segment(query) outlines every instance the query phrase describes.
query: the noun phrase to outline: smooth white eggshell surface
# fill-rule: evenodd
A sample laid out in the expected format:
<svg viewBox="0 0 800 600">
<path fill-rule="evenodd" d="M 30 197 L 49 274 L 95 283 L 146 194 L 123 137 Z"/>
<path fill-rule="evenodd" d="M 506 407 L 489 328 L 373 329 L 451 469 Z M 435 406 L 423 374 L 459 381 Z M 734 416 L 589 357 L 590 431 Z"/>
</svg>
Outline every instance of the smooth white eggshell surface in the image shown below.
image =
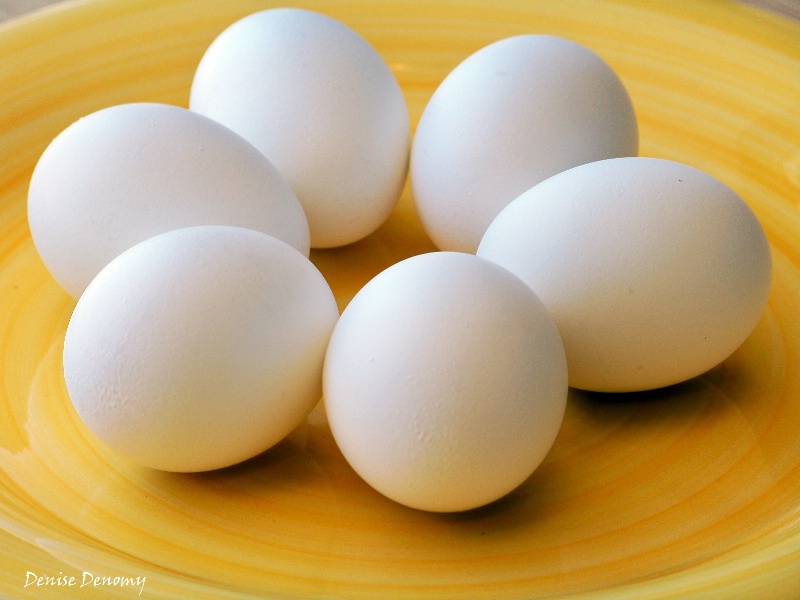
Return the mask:
<svg viewBox="0 0 800 600">
<path fill-rule="evenodd" d="M 584 163 L 607 158 L 636 155 L 638 148 L 638 129 L 633 106 L 623 83 L 604 60 L 585 46 L 557 36 L 530 34 L 501 39 L 471 54 L 442 81 L 427 104 L 416 129 L 411 153 L 410 182 L 416 206 L 426 232 L 439 249 L 474 252 L 491 221 L 508 203 L 535 184 L 559 172 Z"/>
<path fill-rule="evenodd" d="M 363 37 L 339 21 L 314 11 L 292 8 L 279 8 L 256 12 L 232 24 L 211 43 L 198 66 L 191 88 L 190 108 L 232 128 L 259 148 L 289 181 L 305 210 L 310 227 L 312 247 L 333 247 L 352 243 L 370 234 L 386 220 L 400 197 L 407 173 L 410 138 L 409 115 L 401 89 L 387 63 Z"/>
<path fill-rule="evenodd" d="M 67 388 L 75 408 L 89 429 L 107 446 L 136 464 L 161 470 L 186 472 L 215 469 L 243 461 L 271 447 L 294 429 L 320 400 L 324 352 L 339 313 L 332 292 L 320 273 L 306 257 L 287 244 L 261 232 L 230 226 L 200 226 L 170 231 L 147 240 L 124 252 L 101 271 L 78 301 L 66 332 L 63 360 Z"/>
<path fill-rule="evenodd" d="M 267 159 L 240 136 L 208 118 L 179 107 L 153 103 L 135 103 L 109 107 L 85 116 L 65 129 L 46 147 L 33 172 L 28 195 L 28 217 L 34 244 L 52 276 L 76 299 L 98 272 L 116 256 L 137 243 L 162 232 L 194 225 L 231 225 L 252 228 L 280 238 L 308 256 L 310 246 L 308 225 L 299 202 L 287 182 Z"/>
<path fill-rule="evenodd" d="M 521 277 L 540 297 L 558 325 L 566 349 L 571 386 L 598 391 L 637 391 L 675 384 L 705 372 L 726 359 L 749 336 L 765 309 L 771 282 L 771 253 L 764 231 L 751 209 L 735 192 L 714 177 L 688 165 L 662 159 L 638 157 L 607 160 L 576 167 L 540 183 L 511 203 L 492 223 L 478 248 L 478 255 L 501 264 Z"/>
<path fill-rule="evenodd" d="M 349 303 L 335 329 L 327 352 L 324 371 L 324 400 L 332 433 L 349 464 L 371 486 L 389 498 L 411 507 L 431 511 L 462 511 L 490 503 L 516 488 L 537 468 L 549 450 L 563 421 L 567 392 L 566 360 L 557 329 L 539 300 L 520 279 L 497 265 L 470 254 L 440 252 L 416 256 L 396 264 L 372 279 Z"/>
</svg>

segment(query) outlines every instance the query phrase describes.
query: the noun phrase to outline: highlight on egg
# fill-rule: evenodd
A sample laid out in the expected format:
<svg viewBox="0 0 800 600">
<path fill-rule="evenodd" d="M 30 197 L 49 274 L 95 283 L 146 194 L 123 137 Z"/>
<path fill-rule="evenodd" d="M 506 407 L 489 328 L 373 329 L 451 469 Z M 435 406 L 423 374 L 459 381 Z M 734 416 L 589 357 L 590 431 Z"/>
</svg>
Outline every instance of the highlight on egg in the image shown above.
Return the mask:
<svg viewBox="0 0 800 600">
<path fill-rule="evenodd" d="M 310 227 L 311 247 L 328 248 L 354 243 L 372 233 L 388 218 L 400 196 L 407 176 L 411 131 L 408 111 L 402 90 L 385 60 L 361 35 L 340 21 L 313 11 L 296 8 L 275 8 L 252 13 L 229 26 L 209 45 L 198 66 L 191 85 L 190 109 L 216 120 L 243 136 L 264 153 L 288 180 L 304 208 Z"/>
<path fill-rule="evenodd" d="M 308 256 L 310 245 L 308 223 L 295 193 L 274 166 L 246 140 L 213 120 L 180 107 L 156 103 L 133 103 L 107 107 L 85 116 L 66 128 L 47 146 L 36 165 L 30 181 L 27 206 L 29 226 L 36 249 L 54 279 L 76 299 L 100 270 L 124 250 L 157 234 L 178 228 L 196 225 L 230 225 L 251 228 L 280 238 Z"/>
<path fill-rule="evenodd" d="M 548 177 L 575 166 L 602 159 L 636 155 L 638 151 L 638 127 L 633 104 L 620 78 L 599 55 L 579 43 L 552 35 L 528 34 L 497 40 L 464 59 L 442 81 L 426 105 L 415 132 L 410 159 L 410 182 L 414 201 L 425 231 L 439 249 L 474 253 L 487 227 L 498 213 L 517 196 Z"/>
<path fill-rule="evenodd" d="M 253 230 L 229 226 L 197 226 L 170 231 L 141 242 L 119 255 L 96 276 L 78 301 L 68 325 L 63 350 L 64 375 L 69 396 L 81 420 L 102 443 L 134 464 L 166 471 L 187 472 L 217 469 L 246 460 L 273 446 L 300 424 L 321 398 L 323 357 L 339 312 L 332 291 L 317 268 L 297 250 L 274 237 Z"/>
<path fill-rule="evenodd" d="M 332 434 L 347 461 L 368 484 L 390 499 L 410 507 L 435 512 L 461 511 L 479 507 L 501 498 L 523 483 L 545 459 L 562 424 L 567 396 L 567 376 L 564 349 L 555 325 L 538 298 L 520 279 L 502 267 L 468 253 L 435 252 L 409 258 L 386 269 L 365 285 L 348 304 L 333 332 L 326 355 L 323 379 L 324 402 Z"/>
<path fill-rule="evenodd" d="M 556 175 L 519 196 L 496 217 L 482 239 L 477 254 L 514 272 L 536 292 L 559 327 L 566 351 L 571 387 L 604 392 L 640 391 L 679 383 L 712 369 L 734 352 L 754 330 L 766 307 L 771 285 L 772 260 L 768 240 L 755 214 L 738 194 L 713 176 L 691 166 L 659 158 L 631 157 L 605 160 L 579 166 Z"/>
</svg>

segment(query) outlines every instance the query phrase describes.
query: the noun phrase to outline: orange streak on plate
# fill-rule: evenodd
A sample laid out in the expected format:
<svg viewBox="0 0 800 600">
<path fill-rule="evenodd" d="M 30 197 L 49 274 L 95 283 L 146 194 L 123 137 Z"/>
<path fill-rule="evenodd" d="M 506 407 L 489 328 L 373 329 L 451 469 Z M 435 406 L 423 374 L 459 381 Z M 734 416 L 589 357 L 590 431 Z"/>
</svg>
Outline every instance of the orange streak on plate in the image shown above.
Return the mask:
<svg viewBox="0 0 800 600">
<path fill-rule="evenodd" d="M 642 154 L 684 161 L 717 176 L 741 194 L 762 220 L 774 251 L 774 284 L 768 308 L 752 336 L 722 365 L 696 380 L 666 390 L 625 396 L 572 393 L 563 429 L 545 463 L 521 488 L 496 504 L 462 515 L 434 515 L 406 509 L 377 495 L 353 473 L 333 444 L 321 406 L 282 444 L 245 464 L 208 474 L 174 475 L 135 468 L 103 448 L 79 421 L 66 395 L 61 368 L 62 335 L 74 304 L 47 274 L 32 245 L 25 216 L 26 188 L 34 164 L 50 140 L 75 119 L 110 104 L 147 100 L 186 105 L 193 70 L 209 41 L 238 17 L 273 4 L 258 0 L 112 0 L 70 3 L 0 27 L 0 595 L 6 598 L 83 598 L 138 597 L 139 588 L 25 586 L 27 571 L 46 576 L 108 576 L 147 577 L 141 598 L 341 598 L 345 599 L 478 598 L 662 599 L 667 598 L 800 598 L 800 25 L 733 3 L 705 0 L 657 1 L 389 0 L 384 2 L 313 0 L 301 4 L 344 21 L 372 42 L 398 75 L 415 124 L 429 96 L 448 71 L 471 52 L 504 36 L 534 32 L 562 35 L 589 46 L 614 66 L 631 93 L 641 126 Z M 397 260 L 434 249 L 421 229 L 407 189 L 391 220 L 374 235 L 350 247 L 311 254 L 344 306 L 368 279 Z"/>
</svg>

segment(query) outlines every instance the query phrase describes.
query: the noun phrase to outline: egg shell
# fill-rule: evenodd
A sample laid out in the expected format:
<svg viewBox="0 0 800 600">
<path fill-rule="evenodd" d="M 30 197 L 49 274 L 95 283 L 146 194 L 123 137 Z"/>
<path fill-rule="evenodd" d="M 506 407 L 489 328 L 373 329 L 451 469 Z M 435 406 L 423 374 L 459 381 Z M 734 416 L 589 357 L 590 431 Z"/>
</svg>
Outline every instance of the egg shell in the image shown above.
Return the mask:
<svg viewBox="0 0 800 600">
<path fill-rule="evenodd" d="M 386 62 L 362 36 L 341 22 L 315 11 L 293 8 L 275 8 L 251 14 L 227 27 L 209 46 L 197 68 L 191 88 L 190 108 L 222 123 L 241 134 L 263 152 L 287 178 L 302 203 L 310 225 L 312 247 L 321 248 L 347 245 L 369 235 L 386 220 L 399 199 L 406 179 L 411 136 L 408 111 L 400 86 Z"/>
<path fill-rule="evenodd" d="M 386 496 L 409 507 L 436 512 L 464 511 L 489 503 L 517 488 L 538 467 L 553 443 L 563 419 L 567 392 L 566 358 L 557 329 L 539 300 L 521 280 L 501 267 L 470 254 L 439 252 L 411 257 L 383 271 L 358 292 L 343 313 L 333 333 L 326 356 L 324 372 L 324 401 L 333 436 L 350 465 L 367 483 Z"/>
<path fill-rule="evenodd" d="M 247 459 L 273 446 L 300 424 L 320 399 L 324 352 L 339 313 L 332 292 L 321 274 L 305 256 L 278 239 L 249 229 L 226 226 L 199 226 L 170 231 L 139 243 L 116 258 L 96 276 L 77 303 L 66 332 L 63 357 L 67 389 L 79 416 L 101 442 L 134 463 L 155 469 L 184 472 L 218 469 Z"/>
<path fill-rule="evenodd" d="M 639 391 L 680 383 L 713 368 L 736 350 L 753 330 L 766 307 L 771 281 L 771 258 L 768 240 L 755 214 L 731 188 L 712 176 L 688 165 L 657 158 L 634 157 L 605 160 L 577 167 L 546 180 L 520 196 L 498 215 L 486 232 L 477 254 L 504 266 L 520 276 L 538 294 L 559 327 L 568 358 L 570 383 L 573 387 L 605 392 Z"/>
<path fill-rule="evenodd" d="M 488 225 L 505 206 L 530 187 L 559 172 L 584 163 L 609 158 L 638 154 L 638 128 L 633 105 L 621 80 L 602 58 L 577 42 L 550 35 L 530 34 L 506 38 L 485 46 L 461 62 L 438 86 L 425 108 L 415 132 L 411 155 L 410 174 L 412 194 L 425 230 L 439 249 L 474 253 Z"/>
<path fill-rule="evenodd" d="M 34 244 L 52 276 L 76 299 L 100 270 L 119 254 L 139 242 L 172 229 L 197 225 L 231 225 L 251 228 L 278 237 L 308 256 L 310 245 L 308 225 L 297 197 L 280 173 L 260 152 L 238 135 L 210 119 L 180 107 L 154 103 L 134 103 L 108 107 L 88 115 L 69 126 L 52 141 L 41 156 L 31 177 L 28 198 L 28 217 Z"/>
</svg>

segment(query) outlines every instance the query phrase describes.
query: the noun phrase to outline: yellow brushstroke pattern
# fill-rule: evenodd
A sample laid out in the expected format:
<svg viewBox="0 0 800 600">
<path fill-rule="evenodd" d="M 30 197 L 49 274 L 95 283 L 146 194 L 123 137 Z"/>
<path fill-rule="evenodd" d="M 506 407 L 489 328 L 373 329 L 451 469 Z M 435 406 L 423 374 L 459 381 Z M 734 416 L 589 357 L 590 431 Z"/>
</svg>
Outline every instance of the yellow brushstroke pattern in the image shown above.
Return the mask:
<svg viewBox="0 0 800 600">
<path fill-rule="evenodd" d="M 318 10 L 345 22 L 371 41 L 398 75 L 415 125 L 428 98 L 447 72 L 470 53 L 495 40 L 521 32 L 564 35 L 597 51 L 619 73 L 633 98 L 641 129 L 641 154 L 684 161 L 719 177 L 743 196 L 765 225 L 774 255 L 774 284 L 767 311 L 753 334 L 735 354 L 712 372 L 676 388 L 625 397 L 572 393 L 563 429 L 544 465 L 518 490 L 497 504 L 462 515 L 433 515 L 406 509 L 377 495 L 349 469 L 332 441 L 321 406 L 282 444 L 245 464 L 213 473 L 178 476 L 136 468 L 103 448 L 77 418 L 65 390 L 61 366 L 63 335 L 74 303 L 50 277 L 34 249 L 26 223 L 26 193 L 31 171 L 48 142 L 75 119 L 110 104 L 152 100 L 186 106 L 192 73 L 204 49 L 223 28 L 249 12 L 277 5 L 265 0 L 110 0 L 68 3 L 0 27 L 0 595 L 4 598 L 134 598 L 138 588 L 26 586 L 26 572 L 53 577 L 83 574 L 147 577 L 141 598 L 462 599 L 557 598 L 607 600 L 800 598 L 800 25 L 722 0 L 569 0 L 421 0 L 280 2 Z M 344 249 L 314 252 L 311 257 L 329 279 L 341 307 L 378 271 L 402 258 L 434 249 L 421 230 L 407 189 L 391 220 L 370 238 Z"/>
</svg>

